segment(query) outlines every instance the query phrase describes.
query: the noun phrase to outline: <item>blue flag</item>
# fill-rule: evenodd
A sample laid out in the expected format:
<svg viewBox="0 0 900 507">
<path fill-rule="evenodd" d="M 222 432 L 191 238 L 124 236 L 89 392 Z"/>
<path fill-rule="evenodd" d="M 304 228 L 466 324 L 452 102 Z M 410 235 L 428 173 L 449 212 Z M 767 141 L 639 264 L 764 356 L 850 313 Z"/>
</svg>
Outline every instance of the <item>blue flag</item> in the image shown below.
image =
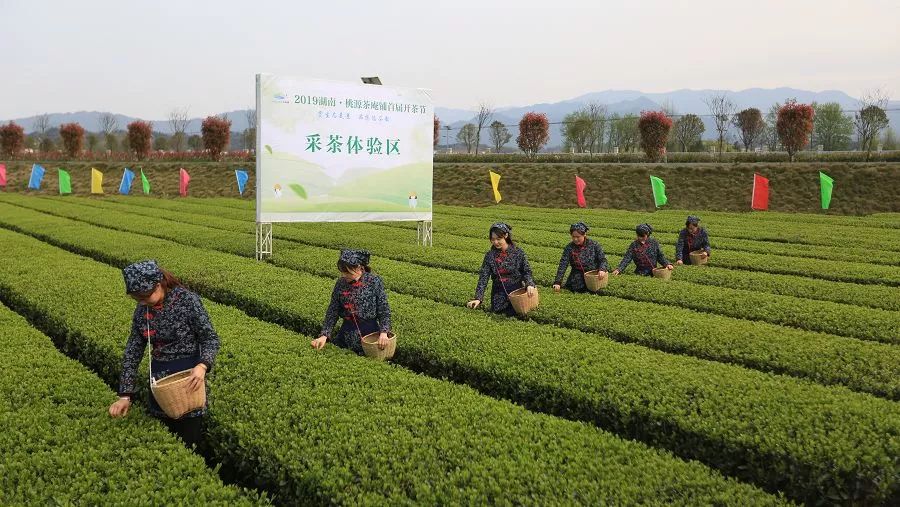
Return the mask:
<svg viewBox="0 0 900 507">
<path fill-rule="evenodd" d="M 33 164 L 28 186 L 29 189 L 39 190 L 45 171 L 43 167 L 37 164 Z"/>
<path fill-rule="evenodd" d="M 243 195 L 244 189 L 249 177 L 248 173 L 244 170 L 236 170 L 235 173 L 237 181 L 238 188 L 241 195 Z"/>
<path fill-rule="evenodd" d="M 120 194 L 127 195 L 129 194 L 131 186 L 135 176 L 134 173 L 127 168 L 125 168 L 119 189 Z"/>
</svg>

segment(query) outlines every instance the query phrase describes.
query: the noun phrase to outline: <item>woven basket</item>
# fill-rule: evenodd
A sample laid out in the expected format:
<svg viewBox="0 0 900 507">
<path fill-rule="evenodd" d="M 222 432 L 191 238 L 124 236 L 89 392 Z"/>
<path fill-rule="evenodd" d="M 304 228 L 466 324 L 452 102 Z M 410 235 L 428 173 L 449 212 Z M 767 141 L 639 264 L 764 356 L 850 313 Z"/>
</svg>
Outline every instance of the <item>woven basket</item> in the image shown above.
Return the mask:
<svg viewBox="0 0 900 507">
<path fill-rule="evenodd" d="M 707 264 L 708 260 L 708 256 L 702 254 L 706 252 L 702 250 L 698 250 L 689 253 L 690 259 L 692 265 L 703 265 Z"/>
<path fill-rule="evenodd" d="M 206 403 L 206 392 L 205 385 L 194 391 L 189 390 L 188 383 L 192 370 L 184 370 L 159 379 L 151 383 L 151 391 L 156 401 L 169 418 L 178 419 L 191 412 L 203 408 Z"/>
<path fill-rule="evenodd" d="M 366 335 L 361 338 L 361 342 L 364 353 L 368 357 L 379 361 L 388 360 L 394 356 L 396 349 L 396 335 L 393 333 L 388 333 L 388 342 L 383 351 L 378 346 L 380 331 Z"/>
<path fill-rule="evenodd" d="M 654 277 L 659 278 L 666 281 L 671 280 L 672 274 L 672 270 L 665 268 L 654 268 L 652 273 Z"/>
<path fill-rule="evenodd" d="M 527 293 L 527 287 L 524 287 L 509 293 L 509 299 L 512 306 L 516 313 L 521 316 L 525 316 L 529 312 L 537 308 L 539 304 L 539 294 L 537 288 L 533 297 L 529 297 Z"/>
<path fill-rule="evenodd" d="M 601 276 L 599 276 L 599 270 L 592 270 L 584 273 L 585 282 L 589 291 L 596 292 L 608 286 L 609 279 L 608 273 Z"/>
</svg>

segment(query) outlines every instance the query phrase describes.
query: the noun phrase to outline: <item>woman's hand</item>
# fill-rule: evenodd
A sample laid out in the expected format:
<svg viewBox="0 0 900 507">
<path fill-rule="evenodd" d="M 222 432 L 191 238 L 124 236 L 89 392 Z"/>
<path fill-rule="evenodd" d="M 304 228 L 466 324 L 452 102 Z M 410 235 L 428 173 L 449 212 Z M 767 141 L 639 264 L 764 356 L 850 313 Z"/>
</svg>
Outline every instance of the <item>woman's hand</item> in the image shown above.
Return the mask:
<svg viewBox="0 0 900 507">
<path fill-rule="evenodd" d="M 326 344 L 327 338 L 327 337 L 323 335 L 311 341 L 311 346 L 316 350 L 322 350 Z"/>
<path fill-rule="evenodd" d="M 607 276 L 608 274 L 608 272 L 601 270 L 598 273 L 598 278 L 602 278 L 601 279 Z"/>
<path fill-rule="evenodd" d="M 671 264 L 668 264 L 666 267 L 666 269 L 671 270 L 675 269 L 673 268 L 675 267 Z"/>
<path fill-rule="evenodd" d="M 388 337 L 387 333 L 383 332 L 379 334 L 379 336 L 377 344 L 378 344 L 379 350 L 384 350 L 388 343 Z"/>
<path fill-rule="evenodd" d="M 111 417 L 125 417 L 127 414 L 131 405 L 131 400 L 127 397 L 121 397 L 109 407 L 109 413 Z"/>
<path fill-rule="evenodd" d="M 469 300 L 471 301 L 467 302 L 466 306 L 471 309 L 476 309 L 481 304 L 481 300 Z"/>
<path fill-rule="evenodd" d="M 193 368 L 190 375 L 188 385 L 188 389 L 191 391 L 196 391 L 205 386 L 206 364 L 200 363 Z"/>
<path fill-rule="evenodd" d="M 553 287 L 554 292 L 559 293 L 561 290 L 561 286 L 558 284 L 554 284 Z"/>
<path fill-rule="evenodd" d="M 702 253 L 703 257 L 709 258 L 708 257 L 710 256 L 710 252 L 703 251 L 705 252 Z"/>
<path fill-rule="evenodd" d="M 528 286 L 526 290 L 527 296 L 530 297 L 534 297 L 537 291 L 536 287 L 532 286 Z"/>
<path fill-rule="evenodd" d="M 683 265 L 683 260 L 680 259 L 676 261 L 676 264 L 679 265 Z"/>
<path fill-rule="evenodd" d="M 612 275 L 617 276 L 621 273 L 620 272 L 619 269 L 615 269 L 612 273 Z"/>
</svg>

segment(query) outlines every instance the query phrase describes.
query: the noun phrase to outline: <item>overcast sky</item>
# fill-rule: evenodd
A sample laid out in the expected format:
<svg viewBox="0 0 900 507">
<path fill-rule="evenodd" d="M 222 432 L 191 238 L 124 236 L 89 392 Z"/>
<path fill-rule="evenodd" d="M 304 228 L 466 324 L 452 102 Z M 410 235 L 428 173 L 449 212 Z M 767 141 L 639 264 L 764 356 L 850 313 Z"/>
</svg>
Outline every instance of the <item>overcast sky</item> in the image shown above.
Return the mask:
<svg viewBox="0 0 900 507">
<path fill-rule="evenodd" d="M 896 100 L 900 95 L 900 0 L 737 1 L 723 0 L 516 1 L 504 2 L 457 0 L 447 2 L 415 0 L 231 1 L 98 1 L 0 0 L 0 118 L 22 117 L 47 112 L 105 110 L 150 119 L 163 119 L 172 108 L 188 106 L 194 117 L 248 107 L 253 101 L 252 74 L 260 72 L 353 81 L 364 75 L 379 75 L 386 84 L 432 88 L 438 107 L 471 108 L 481 100 L 500 107 L 563 100 L 596 90 L 621 89 L 661 92 L 684 88 L 737 89 L 786 86 L 814 90 L 839 89 L 854 96 L 878 86 Z"/>
</svg>

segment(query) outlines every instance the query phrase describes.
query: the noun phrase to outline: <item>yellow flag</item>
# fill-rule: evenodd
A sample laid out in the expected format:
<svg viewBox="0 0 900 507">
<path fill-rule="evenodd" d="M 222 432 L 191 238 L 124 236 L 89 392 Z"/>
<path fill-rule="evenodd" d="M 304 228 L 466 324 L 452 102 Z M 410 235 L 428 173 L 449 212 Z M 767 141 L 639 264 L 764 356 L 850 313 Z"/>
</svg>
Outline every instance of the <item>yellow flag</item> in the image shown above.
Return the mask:
<svg viewBox="0 0 900 507">
<path fill-rule="evenodd" d="M 501 176 L 493 171 L 489 171 L 491 182 L 493 189 L 494 196 L 497 203 L 501 202 L 501 195 L 499 192 L 499 184 Z"/>
<path fill-rule="evenodd" d="M 92 167 L 91 174 L 91 194 L 103 194 L 102 182 L 103 176 L 102 172 L 99 171 Z"/>
</svg>

